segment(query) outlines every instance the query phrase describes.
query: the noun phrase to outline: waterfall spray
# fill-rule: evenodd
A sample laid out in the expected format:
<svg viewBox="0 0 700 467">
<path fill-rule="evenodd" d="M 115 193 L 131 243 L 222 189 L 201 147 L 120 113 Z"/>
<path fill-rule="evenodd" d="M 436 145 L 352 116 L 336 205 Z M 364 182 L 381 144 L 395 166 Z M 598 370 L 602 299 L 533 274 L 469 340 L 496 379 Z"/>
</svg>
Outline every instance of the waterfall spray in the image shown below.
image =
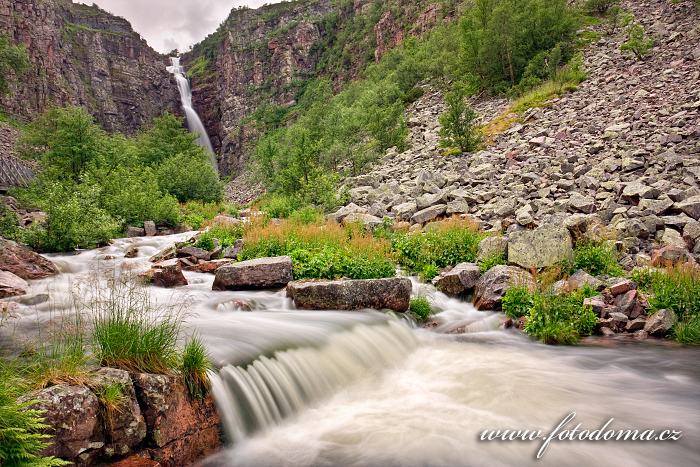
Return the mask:
<svg viewBox="0 0 700 467">
<path fill-rule="evenodd" d="M 218 165 L 213 148 L 205 128 L 200 118 L 192 105 L 192 94 L 189 80 L 185 75 L 184 69 L 180 64 L 180 59 L 177 57 L 171 57 L 171 66 L 166 69 L 174 76 L 177 82 L 183 109 L 186 115 L 186 120 L 190 131 L 199 135 L 197 143 L 204 148 L 207 152 L 213 167 L 218 173 Z"/>
</svg>

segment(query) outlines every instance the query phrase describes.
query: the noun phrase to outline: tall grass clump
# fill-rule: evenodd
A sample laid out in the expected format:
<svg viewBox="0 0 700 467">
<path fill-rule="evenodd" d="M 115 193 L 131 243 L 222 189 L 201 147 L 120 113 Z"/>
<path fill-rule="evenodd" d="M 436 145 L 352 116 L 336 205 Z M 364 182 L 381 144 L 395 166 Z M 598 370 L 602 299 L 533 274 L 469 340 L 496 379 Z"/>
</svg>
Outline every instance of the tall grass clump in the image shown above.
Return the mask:
<svg viewBox="0 0 700 467">
<path fill-rule="evenodd" d="M 257 221 L 246 228 L 244 239 L 244 248 L 239 256 L 240 260 L 289 255 L 293 261 L 295 279 L 369 279 L 391 277 L 395 276 L 395 266 L 392 259 L 391 246 L 388 241 L 376 238 L 362 229 L 341 226 L 334 222 L 318 224 L 307 224 L 291 221 L 273 222 Z"/>
<path fill-rule="evenodd" d="M 411 298 L 409 310 L 411 314 L 416 320 L 420 322 L 425 321 L 432 315 L 432 309 L 431 305 L 429 301 L 426 297 L 422 296 Z"/>
<path fill-rule="evenodd" d="M 595 276 L 602 275 L 606 275 L 616 277 L 622 276 L 624 272 L 618 261 L 618 254 L 614 246 L 607 242 L 583 242 L 576 245 L 574 259 L 574 268 L 583 270 Z"/>
<path fill-rule="evenodd" d="M 584 298 L 593 295 L 591 291 L 584 288 L 569 294 L 559 295 L 548 293 L 536 293 L 533 298 L 533 305 L 529 312 L 524 329 L 526 333 L 547 344 L 553 345 L 558 344 L 571 345 L 579 341 L 582 336 L 590 335 L 594 330 L 597 323 L 597 317 L 591 308 L 583 305 Z"/>
<path fill-rule="evenodd" d="M 204 399 L 208 393 L 210 388 L 210 381 L 207 374 L 213 367 L 209 356 L 205 346 L 199 338 L 194 335 L 186 344 L 182 353 L 181 372 L 185 383 L 192 398 L 199 400 Z"/>
<path fill-rule="evenodd" d="M 171 306 L 160 306 L 155 303 L 145 287 L 128 277 L 107 278 L 106 287 L 95 287 L 93 296 L 89 297 L 86 307 L 89 315 L 93 317 L 93 352 L 100 365 L 122 369 L 133 372 L 168 374 L 179 365 L 179 354 L 177 343 L 183 316 L 180 310 Z"/>
<path fill-rule="evenodd" d="M 479 243 L 485 236 L 474 221 L 454 218 L 428 225 L 424 231 L 407 233 L 397 233 L 393 238 L 393 247 L 396 253 L 400 264 L 413 272 L 421 273 L 425 280 L 430 280 L 443 268 L 463 262 L 474 262 L 477 256 Z"/>
</svg>

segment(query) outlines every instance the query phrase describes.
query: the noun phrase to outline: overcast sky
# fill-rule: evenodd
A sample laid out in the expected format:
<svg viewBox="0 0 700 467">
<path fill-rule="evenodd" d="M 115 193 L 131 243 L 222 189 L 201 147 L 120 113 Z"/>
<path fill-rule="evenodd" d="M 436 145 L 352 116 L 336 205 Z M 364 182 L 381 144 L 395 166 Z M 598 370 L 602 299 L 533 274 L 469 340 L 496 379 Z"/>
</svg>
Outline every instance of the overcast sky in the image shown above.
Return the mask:
<svg viewBox="0 0 700 467">
<path fill-rule="evenodd" d="M 95 3 L 105 10 L 129 20 L 135 31 L 145 38 L 151 46 L 162 53 L 166 53 L 176 48 L 184 52 L 192 45 L 198 42 L 211 33 L 224 21 L 232 9 L 245 5 L 255 8 L 267 3 L 276 3 L 281 0 L 78 0 L 79 3 L 91 4 Z"/>
</svg>

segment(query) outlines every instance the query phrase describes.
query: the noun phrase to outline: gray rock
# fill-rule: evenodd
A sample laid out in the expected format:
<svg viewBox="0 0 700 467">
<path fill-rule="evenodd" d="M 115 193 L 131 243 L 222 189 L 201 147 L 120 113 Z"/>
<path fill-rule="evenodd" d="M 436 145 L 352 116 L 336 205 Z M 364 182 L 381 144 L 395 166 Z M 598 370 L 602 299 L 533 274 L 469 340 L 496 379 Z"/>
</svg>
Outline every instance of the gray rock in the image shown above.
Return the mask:
<svg viewBox="0 0 700 467">
<path fill-rule="evenodd" d="M 127 238 L 143 237 L 146 235 L 145 230 L 146 229 L 135 227 L 131 227 L 131 226 L 127 228 Z"/>
<path fill-rule="evenodd" d="M 527 205 L 516 211 L 516 220 L 519 225 L 523 226 L 527 226 L 533 223 L 534 221 L 532 210 L 532 207 L 529 205 Z"/>
<path fill-rule="evenodd" d="M 596 208 L 595 200 L 593 198 L 581 195 L 581 194 L 576 192 L 571 195 L 569 201 L 569 205 L 572 210 L 577 211 L 588 214 L 590 214 L 594 212 Z"/>
<path fill-rule="evenodd" d="M 450 270 L 442 273 L 431 281 L 439 291 L 451 296 L 458 296 L 463 295 L 471 291 L 475 286 L 481 275 L 479 267 L 475 264 L 469 263 L 461 263 Z"/>
<path fill-rule="evenodd" d="M 215 280 L 213 286 L 213 290 L 242 290 L 272 288 L 280 288 L 286 286 L 292 279 L 292 262 L 291 258 L 287 256 L 281 257 L 269 258 L 261 258 L 225 266 L 219 268 L 216 272 Z"/>
<path fill-rule="evenodd" d="M 553 266 L 559 263 L 573 259 L 573 246 L 571 237 L 568 231 L 564 226 L 556 225 L 545 225 L 533 230 L 515 232 L 510 236 L 508 248 L 508 259 L 509 263 L 528 269 L 534 268 L 538 269 Z"/>
<path fill-rule="evenodd" d="M 291 298 L 298 308 L 316 310 L 335 310 L 388 309 L 398 312 L 408 311 L 412 286 L 410 279 L 406 278 L 390 278 L 388 279 L 353 280 L 321 281 L 304 281 L 290 282 L 287 286 L 287 296 Z"/>
<path fill-rule="evenodd" d="M 639 181 L 634 181 L 626 185 L 622 193 L 622 198 L 630 201 L 634 201 L 645 198 L 650 199 L 654 199 L 658 197 L 660 193 L 659 189 L 646 185 Z"/>
<path fill-rule="evenodd" d="M 677 231 L 671 228 L 666 228 L 661 239 L 661 243 L 665 246 L 672 246 L 682 248 L 686 248 L 686 243 L 681 234 Z"/>
<path fill-rule="evenodd" d="M 364 214 L 360 213 L 351 213 L 345 217 L 342 222 L 346 225 L 351 224 L 360 224 L 369 229 L 373 229 L 378 226 L 382 224 L 382 219 L 367 213 Z"/>
<path fill-rule="evenodd" d="M 328 217 L 333 219 L 338 222 L 342 222 L 348 215 L 353 214 L 365 214 L 369 211 L 367 209 L 359 206 L 354 203 L 351 203 L 339 209 L 339 210 L 334 213 L 329 215 Z"/>
<path fill-rule="evenodd" d="M 411 218 L 411 222 L 415 224 L 422 224 L 433 220 L 446 213 L 447 205 L 441 204 L 424 209 L 415 213 Z"/>
<path fill-rule="evenodd" d="M 700 220 L 700 194 L 689 198 L 679 203 L 677 203 L 676 207 L 689 216 L 696 220 Z"/>
<path fill-rule="evenodd" d="M 490 236 L 483 239 L 479 244 L 477 258 L 477 263 L 481 262 L 489 258 L 497 256 L 503 256 L 503 259 L 507 257 L 508 240 L 504 237 L 500 236 Z"/>
<path fill-rule="evenodd" d="M 177 249 L 177 257 L 193 257 L 205 261 L 209 261 L 212 255 L 209 251 L 199 248 L 192 246 L 188 246 Z"/>
<path fill-rule="evenodd" d="M 512 266 L 505 266 L 501 265 L 495 267 L 488 271 L 480 278 L 475 287 L 474 298 L 474 306 L 480 310 L 500 310 L 502 299 L 508 288 L 515 286 L 525 286 L 533 290 L 536 284 L 530 273 L 522 269 Z"/>
<path fill-rule="evenodd" d="M 144 231 L 146 236 L 155 236 L 157 233 L 156 224 L 152 221 L 145 221 L 144 224 Z"/>
<path fill-rule="evenodd" d="M 233 246 L 225 248 L 222 253 L 222 257 L 226 259 L 237 259 L 244 246 L 244 243 L 242 239 L 240 239 L 235 242 Z"/>
<path fill-rule="evenodd" d="M 626 331 L 629 332 L 634 332 L 639 331 L 644 329 L 646 325 L 646 319 L 642 317 L 639 317 L 635 319 L 630 321 L 629 320 L 626 326 Z"/>
<path fill-rule="evenodd" d="M 417 210 L 417 206 L 415 202 L 412 201 L 404 203 L 392 207 L 392 213 L 397 217 L 402 220 L 409 220 L 415 214 Z"/>
<path fill-rule="evenodd" d="M 614 312 L 609 314 L 610 324 L 610 328 L 617 333 L 625 331 L 627 324 L 629 320 L 626 315 L 618 312 Z"/>
<path fill-rule="evenodd" d="M 443 193 L 438 193 L 436 194 L 426 194 L 419 196 L 416 200 L 416 205 L 418 210 L 422 210 L 429 207 L 442 203 Z"/>
<path fill-rule="evenodd" d="M 567 280 L 570 290 L 574 290 L 579 289 L 587 285 L 594 290 L 600 291 L 605 288 L 605 284 L 600 280 L 587 273 L 587 272 L 582 270 L 578 270 Z"/>
<path fill-rule="evenodd" d="M 662 337 L 669 333 L 676 322 L 677 321 L 675 313 L 671 310 L 662 309 L 648 317 L 644 329 L 649 335 Z"/>
<path fill-rule="evenodd" d="M 141 275 L 146 281 L 158 287 L 170 288 L 189 285 L 182 271 L 182 267 L 180 263 L 177 259 L 171 259 L 154 264 L 149 271 Z"/>
<path fill-rule="evenodd" d="M 449 215 L 455 214 L 468 213 L 470 212 L 470 207 L 468 202 L 461 200 L 454 200 L 447 203 L 447 209 L 446 213 Z"/>
<path fill-rule="evenodd" d="M 647 210 L 651 212 L 656 215 L 661 215 L 673 205 L 673 201 L 669 198 L 665 197 L 658 200 L 642 199 L 639 204 L 639 208 L 643 210 Z"/>
</svg>

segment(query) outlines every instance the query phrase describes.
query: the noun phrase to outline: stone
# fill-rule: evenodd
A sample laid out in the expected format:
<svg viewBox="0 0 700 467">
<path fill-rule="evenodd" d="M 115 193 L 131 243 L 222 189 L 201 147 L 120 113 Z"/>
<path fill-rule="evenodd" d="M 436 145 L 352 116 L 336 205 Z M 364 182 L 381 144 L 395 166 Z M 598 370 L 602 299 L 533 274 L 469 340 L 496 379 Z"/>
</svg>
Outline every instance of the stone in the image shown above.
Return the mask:
<svg viewBox="0 0 700 467">
<path fill-rule="evenodd" d="M 109 463 L 110 467 L 162 467 L 162 464 L 159 462 L 136 454 L 110 464 Z"/>
<path fill-rule="evenodd" d="M 487 259 L 498 256 L 507 257 L 508 240 L 502 236 L 488 236 L 482 240 L 479 244 L 477 258 L 477 264 Z"/>
<path fill-rule="evenodd" d="M 653 251 L 652 254 L 651 265 L 654 267 L 663 267 L 675 265 L 688 262 L 693 262 L 693 258 L 685 247 L 671 246 L 667 246 Z"/>
<path fill-rule="evenodd" d="M 173 259 L 177 257 L 177 249 L 175 245 L 171 245 L 152 256 L 149 261 L 153 263 L 157 263 Z"/>
<path fill-rule="evenodd" d="M 230 226 L 234 226 L 243 225 L 244 223 L 242 220 L 234 217 L 222 214 L 218 214 L 212 221 L 212 224 L 219 225 Z"/>
<path fill-rule="evenodd" d="M 573 291 L 574 290 L 580 289 L 587 285 L 594 290 L 599 291 L 605 289 L 605 284 L 600 280 L 594 277 L 583 270 L 579 270 L 569 277 L 568 281 L 569 290 Z"/>
<path fill-rule="evenodd" d="M 613 303 L 615 307 L 617 307 L 618 312 L 622 313 L 630 319 L 635 319 L 644 314 L 645 314 L 645 310 L 640 298 L 637 290 L 630 290 L 625 293 L 619 295 L 615 297 Z"/>
<path fill-rule="evenodd" d="M 130 245 L 127 249 L 124 256 L 125 258 L 132 259 L 138 257 L 139 251 L 138 247 L 134 245 Z"/>
<path fill-rule="evenodd" d="M 117 407 L 107 407 L 100 401 L 101 410 L 105 420 L 104 426 L 107 443 L 105 448 L 110 454 L 123 455 L 139 444 L 146 436 L 146 425 L 139 406 L 132 381 L 127 371 L 111 368 L 102 368 L 89 376 L 88 385 L 97 395 L 109 385 L 118 385 L 121 389 L 121 393 L 124 399 L 121 405 Z"/>
<path fill-rule="evenodd" d="M 171 259 L 154 264 L 149 271 L 143 274 L 142 277 L 157 287 L 169 288 L 188 285 L 186 278 L 184 276 L 180 262 L 176 259 Z"/>
<path fill-rule="evenodd" d="M 448 202 L 447 207 L 446 214 L 449 215 L 466 213 L 470 213 L 470 207 L 468 202 L 459 199 Z"/>
<path fill-rule="evenodd" d="M 676 208 L 682 211 L 682 212 L 696 220 L 700 220 L 700 194 L 686 199 L 683 201 L 676 204 Z"/>
<path fill-rule="evenodd" d="M 439 204 L 422 210 L 415 213 L 411 218 L 411 222 L 415 224 L 423 224 L 433 220 L 446 213 L 447 205 L 443 204 Z"/>
<path fill-rule="evenodd" d="M 622 198 L 631 201 L 638 201 L 645 198 L 650 199 L 654 199 L 658 197 L 661 191 L 645 184 L 639 181 L 635 181 L 627 184 L 623 190 L 622 194 Z"/>
<path fill-rule="evenodd" d="M 519 225 L 523 226 L 527 226 L 533 223 L 534 221 L 531 205 L 526 205 L 515 212 L 516 217 L 516 221 Z"/>
<path fill-rule="evenodd" d="M 144 223 L 144 227 L 145 235 L 149 237 L 151 237 L 157 235 L 157 229 L 155 223 L 152 221 L 145 221 Z"/>
<path fill-rule="evenodd" d="M 184 246 L 186 247 L 178 248 L 176 252 L 178 257 L 193 257 L 199 260 L 209 261 L 211 259 L 212 253 L 204 249 L 192 246 Z"/>
<path fill-rule="evenodd" d="M 413 215 L 417 210 L 417 206 L 415 202 L 412 201 L 404 203 L 392 207 L 391 212 L 397 217 L 402 220 L 410 220 Z"/>
<path fill-rule="evenodd" d="M 410 279 L 406 278 L 389 278 L 387 279 L 350 280 L 324 281 L 298 281 L 289 283 L 287 287 L 287 296 L 292 299 L 297 307 L 301 309 L 322 310 L 335 310 L 388 309 L 398 312 L 408 311 L 412 287 Z"/>
<path fill-rule="evenodd" d="M 342 222 L 348 215 L 353 214 L 365 214 L 369 211 L 367 209 L 359 206 L 354 203 L 351 203 L 341 208 L 334 213 L 329 215 L 328 217 L 333 219 L 338 222 Z"/>
<path fill-rule="evenodd" d="M 481 275 L 479 267 L 475 264 L 469 263 L 460 263 L 450 270 L 442 273 L 431 281 L 439 291 L 451 296 L 459 296 L 472 291 Z"/>
<path fill-rule="evenodd" d="M 355 224 L 360 224 L 365 227 L 369 229 L 373 229 L 378 226 L 382 224 L 383 220 L 379 217 L 368 214 L 355 213 L 351 213 L 342 220 L 344 225 Z"/>
<path fill-rule="evenodd" d="M 59 273 L 58 269 L 51 261 L 23 246 L 15 242 L 0 238 L 0 270 L 7 271 L 25 280 L 34 280 L 41 279 L 53 276 Z"/>
<path fill-rule="evenodd" d="M 274 288 L 280 288 L 285 286 L 293 280 L 292 271 L 292 261 L 290 257 L 286 256 L 280 257 L 268 258 L 261 258 L 242 262 L 225 266 L 218 269 L 213 286 L 213 290 L 244 290 Z"/>
<path fill-rule="evenodd" d="M 569 200 L 569 205 L 572 210 L 577 211 L 588 214 L 590 214 L 594 212 L 596 208 L 595 200 L 593 198 L 581 195 L 580 193 L 573 193 Z"/>
<path fill-rule="evenodd" d="M 605 301 L 603 296 L 594 296 L 596 297 L 585 298 L 583 302 L 583 307 L 590 307 L 593 312 L 600 317 L 604 317 Z"/>
<path fill-rule="evenodd" d="M 673 201 L 669 198 L 663 198 L 658 200 L 646 199 L 641 199 L 638 205 L 640 209 L 651 212 L 656 215 L 660 215 L 664 213 L 674 205 Z"/>
<path fill-rule="evenodd" d="M 127 237 L 130 238 L 143 237 L 146 235 L 145 230 L 146 229 L 135 227 L 129 226 L 127 229 Z"/>
<path fill-rule="evenodd" d="M 23 279 L 10 272 L 0 270 L 0 299 L 18 296 L 27 294 L 30 287 L 28 283 Z"/>
<path fill-rule="evenodd" d="M 568 231 L 564 226 L 556 225 L 545 225 L 533 230 L 514 232 L 510 237 L 508 247 L 508 263 L 528 269 L 534 268 L 538 269 L 552 266 L 573 259 L 573 246 L 571 237 Z"/>
<path fill-rule="evenodd" d="M 100 416 L 100 406 L 97 396 L 86 387 L 60 384 L 23 396 L 22 401 L 38 401 L 29 408 L 44 411 L 43 417 L 46 423 L 50 428 L 50 445 L 41 453 L 44 455 L 72 459 L 92 449 L 101 449 L 104 445 L 104 438 L 101 431 Z"/>
<path fill-rule="evenodd" d="M 617 333 L 624 332 L 626 329 L 627 324 L 629 320 L 626 315 L 618 312 L 614 312 L 609 314 L 610 328 Z"/>
<path fill-rule="evenodd" d="M 191 266 L 188 270 L 201 273 L 214 273 L 222 267 L 230 265 L 234 263 L 234 261 L 230 259 L 221 259 L 219 260 L 203 261 L 199 261 L 198 264 Z"/>
<path fill-rule="evenodd" d="M 644 329 L 649 335 L 654 336 L 662 337 L 670 332 L 677 320 L 675 313 L 672 310 L 662 309 L 648 317 Z"/>
<path fill-rule="evenodd" d="M 671 228 L 666 228 L 662 236 L 661 241 L 661 245 L 682 248 L 686 248 L 687 246 L 685 241 L 682 236 L 678 231 Z"/>
<path fill-rule="evenodd" d="M 223 258 L 230 259 L 237 259 L 239 255 L 243 249 L 244 245 L 244 242 L 241 238 L 235 241 L 233 246 L 225 248 L 222 253 Z"/>
<path fill-rule="evenodd" d="M 634 289 L 635 287 L 634 283 L 628 279 L 618 279 L 620 278 L 614 280 L 612 284 L 609 287 L 610 294 L 614 297 L 628 292 L 629 291 Z"/>
<path fill-rule="evenodd" d="M 443 194 L 442 192 L 434 194 L 426 194 L 419 196 L 416 200 L 416 205 L 418 210 L 422 210 L 429 207 L 439 204 L 441 204 L 443 198 Z"/>
<path fill-rule="evenodd" d="M 646 323 L 646 319 L 641 317 L 640 317 L 628 322 L 626 326 L 626 331 L 632 333 L 637 331 L 644 330 Z"/>
<path fill-rule="evenodd" d="M 475 286 L 474 297 L 474 306 L 480 310 L 500 310 L 502 299 L 509 287 L 516 286 L 524 286 L 533 291 L 536 285 L 530 273 L 518 267 L 499 265 L 486 272 L 479 280 Z"/>
</svg>

